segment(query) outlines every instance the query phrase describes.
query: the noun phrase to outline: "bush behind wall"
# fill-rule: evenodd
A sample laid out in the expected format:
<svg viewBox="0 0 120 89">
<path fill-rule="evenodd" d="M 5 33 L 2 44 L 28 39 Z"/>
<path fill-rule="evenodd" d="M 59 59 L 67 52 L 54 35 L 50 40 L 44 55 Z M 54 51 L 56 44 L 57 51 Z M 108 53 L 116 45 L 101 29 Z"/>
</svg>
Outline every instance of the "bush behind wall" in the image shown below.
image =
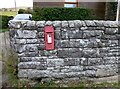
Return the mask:
<svg viewBox="0 0 120 89">
<path fill-rule="evenodd" d="M 47 20 L 45 21 L 49 20 L 53 20 L 51 21 L 58 20 L 81 20 L 94 19 L 93 12 L 91 9 L 79 8 L 35 8 L 33 11 L 33 20 L 38 20 L 36 21 L 41 20 Z"/>
</svg>

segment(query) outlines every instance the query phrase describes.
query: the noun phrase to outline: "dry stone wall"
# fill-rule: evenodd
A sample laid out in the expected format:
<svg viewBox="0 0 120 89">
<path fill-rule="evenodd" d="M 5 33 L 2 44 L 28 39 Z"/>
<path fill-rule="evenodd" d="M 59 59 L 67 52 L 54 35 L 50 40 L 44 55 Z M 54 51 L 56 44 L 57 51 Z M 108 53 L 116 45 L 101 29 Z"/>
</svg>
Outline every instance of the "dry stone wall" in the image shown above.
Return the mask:
<svg viewBox="0 0 120 89">
<path fill-rule="evenodd" d="M 10 27 L 10 33 L 11 47 L 15 49 L 15 50 L 18 54 L 18 62 L 19 60 L 18 69 L 18 77 L 21 78 L 31 78 L 29 79 L 36 78 L 79 78 L 86 77 L 95 78 L 111 76 L 118 75 L 118 65 L 120 56 L 119 49 L 120 51 L 119 41 L 120 37 L 120 33 L 118 28 L 119 26 L 117 22 L 111 21 L 91 21 L 87 20 L 85 21 L 75 20 L 73 21 L 39 21 L 17 22 L 13 22 Z M 44 31 L 44 27 L 50 25 L 54 26 L 55 34 L 55 49 L 49 51 L 45 50 Z"/>
</svg>

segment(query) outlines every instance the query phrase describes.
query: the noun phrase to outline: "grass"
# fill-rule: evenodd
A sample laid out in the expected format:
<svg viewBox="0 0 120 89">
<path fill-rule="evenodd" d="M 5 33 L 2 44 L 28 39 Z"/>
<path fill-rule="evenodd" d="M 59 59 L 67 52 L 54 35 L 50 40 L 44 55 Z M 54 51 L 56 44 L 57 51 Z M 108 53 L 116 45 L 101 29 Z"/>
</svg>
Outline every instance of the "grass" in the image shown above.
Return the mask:
<svg viewBox="0 0 120 89">
<path fill-rule="evenodd" d="M 3 11 L 5 12 L 0 12 L 0 15 L 13 16 L 17 15 L 16 14 L 16 12 L 14 11 Z"/>
<path fill-rule="evenodd" d="M 5 29 L 0 29 L 0 33 L 3 32 L 9 31 L 9 29 L 7 28 Z"/>
</svg>

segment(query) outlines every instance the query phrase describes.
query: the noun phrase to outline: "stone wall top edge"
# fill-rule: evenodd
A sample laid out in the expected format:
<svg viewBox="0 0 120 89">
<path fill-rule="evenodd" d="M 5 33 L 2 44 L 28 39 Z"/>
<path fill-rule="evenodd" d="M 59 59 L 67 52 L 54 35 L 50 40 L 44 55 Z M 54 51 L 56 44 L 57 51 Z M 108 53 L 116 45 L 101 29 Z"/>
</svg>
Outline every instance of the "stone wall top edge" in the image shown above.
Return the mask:
<svg viewBox="0 0 120 89">
<path fill-rule="evenodd" d="M 50 25 L 48 26 L 53 25 L 55 27 L 110 27 L 110 28 L 114 27 L 112 28 L 116 27 L 120 27 L 120 23 L 115 21 L 111 21 L 97 20 L 67 20 L 61 21 L 58 20 L 54 21 L 15 21 L 10 24 L 9 28 L 15 28 L 19 29 L 22 28 L 26 28 L 26 29 L 30 27 L 31 29 L 35 29 L 41 27 L 47 26 Z M 32 27 L 34 28 L 31 28 Z"/>
</svg>

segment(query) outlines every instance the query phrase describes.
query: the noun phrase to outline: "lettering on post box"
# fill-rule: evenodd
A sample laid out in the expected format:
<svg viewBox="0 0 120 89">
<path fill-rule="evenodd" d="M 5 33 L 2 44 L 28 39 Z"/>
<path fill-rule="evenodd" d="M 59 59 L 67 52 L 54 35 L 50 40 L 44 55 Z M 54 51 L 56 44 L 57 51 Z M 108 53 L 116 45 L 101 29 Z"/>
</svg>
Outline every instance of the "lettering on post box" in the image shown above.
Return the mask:
<svg viewBox="0 0 120 89">
<path fill-rule="evenodd" d="M 45 37 L 44 35 L 45 39 L 45 49 L 48 50 L 53 50 L 54 48 L 54 27 L 52 26 L 45 26 L 44 31 L 44 33 Z"/>
</svg>

